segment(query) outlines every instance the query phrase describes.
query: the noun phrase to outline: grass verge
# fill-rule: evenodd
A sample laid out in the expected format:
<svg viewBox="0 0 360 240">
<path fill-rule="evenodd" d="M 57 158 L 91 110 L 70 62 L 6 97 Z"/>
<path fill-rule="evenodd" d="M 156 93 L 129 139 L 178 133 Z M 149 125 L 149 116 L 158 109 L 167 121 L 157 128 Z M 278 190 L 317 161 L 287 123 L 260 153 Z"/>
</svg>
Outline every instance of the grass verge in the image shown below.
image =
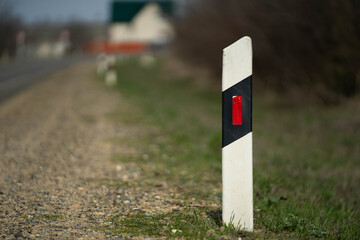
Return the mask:
<svg viewBox="0 0 360 240">
<path fill-rule="evenodd" d="M 143 213 L 132 215 L 118 215 L 113 217 L 114 226 L 102 230 L 139 236 L 193 238 L 236 238 L 240 236 L 244 238 L 297 239 L 357 239 L 360 235 L 360 204 L 357 196 L 360 196 L 360 169 L 358 144 L 360 140 L 359 125 L 360 120 L 359 111 L 353 111 L 360 106 L 356 101 L 330 108 L 303 105 L 289 107 L 281 103 L 284 99 L 269 97 L 265 95 L 254 94 L 254 177 L 255 233 L 239 232 L 230 227 L 224 229 L 219 218 L 211 217 L 210 213 L 201 215 L 197 213 L 207 210 L 190 207 L 180 212 L 173 212 L 149 216 Z M 135 58 L 119 62 L 117 66 L 118 82 L 116 87 L 130 104 L 130 108 L 121 110 L 108 117 L 131 126 L 137 126 L 145 130 L 130 138 L 118 139 L 120 144 L 138 149 L 136 153 L 115 155 L 112 161 L 137 163 L 141 169 L 143 178 L 149 180 L 154 179 L 167 182 L 178 190 L 188 206 L 193 199 L 200 199 L 204 205 L 221 204 L 221 94 L 212 90 L 196 87 L 191 78 L 179 78 L 172 74 L 164 72 L 165 59 L 160 58 L 150 66 L 142 66 L 141 61 Z M 217 208 L 214 212 L 221 213 L 221 209 Z"/>
</svg>

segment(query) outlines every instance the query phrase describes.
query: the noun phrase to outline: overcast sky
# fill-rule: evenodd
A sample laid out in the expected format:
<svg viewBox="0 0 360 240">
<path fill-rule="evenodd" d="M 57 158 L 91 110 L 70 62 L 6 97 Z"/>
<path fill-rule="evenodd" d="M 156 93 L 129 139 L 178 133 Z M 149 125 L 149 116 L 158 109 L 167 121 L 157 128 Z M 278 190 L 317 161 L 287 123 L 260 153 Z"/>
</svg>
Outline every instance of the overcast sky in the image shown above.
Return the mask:
<svg viewBox="0 0 360 240">
<path fill-rule="evenodd" d="M 110 18 L 108 16 L 110 0 L 13 0 L 9 1 L 13 7 L 14 12 L 24 21 L 29 23 L 40 20 L 59 21 L 65 22 L 69 20 L 101 21 L 106 21 Z"/>
<path fill-rule="evenodd" d="M 46 20 L 49 21 L 57 21 L 66 22 L 70 20 L 80 20 L 89 21 L 104 22 L 109 20 L 109 7 L 111 0 L 4 0 L 10 2 L 13 7 L 14 12 L 26 22 L 29 23 Z M 176 2 L 183 2 L 186 0 L 176 0 Z"/>
</svg>

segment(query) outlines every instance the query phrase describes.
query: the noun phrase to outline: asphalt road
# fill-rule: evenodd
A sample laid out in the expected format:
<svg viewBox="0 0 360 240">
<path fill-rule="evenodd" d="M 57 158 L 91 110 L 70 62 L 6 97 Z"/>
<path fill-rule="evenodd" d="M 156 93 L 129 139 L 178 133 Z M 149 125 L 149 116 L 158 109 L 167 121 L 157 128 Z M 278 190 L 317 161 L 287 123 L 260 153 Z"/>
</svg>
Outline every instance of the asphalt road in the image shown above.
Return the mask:
<svg viewBox="0 0 360 240">
<path fill-rule="evenodd" d="M 65 58 L 57 59 L 35 60 L 30 60 L 15 62 L 6 63 L 0 64 L 0 102 L 2 102 L 6 99 L 49 74 L 57 70 L 61 69 L 74 63 L 84 58 L 84 56 L 73 56 Z"/>
</svg>

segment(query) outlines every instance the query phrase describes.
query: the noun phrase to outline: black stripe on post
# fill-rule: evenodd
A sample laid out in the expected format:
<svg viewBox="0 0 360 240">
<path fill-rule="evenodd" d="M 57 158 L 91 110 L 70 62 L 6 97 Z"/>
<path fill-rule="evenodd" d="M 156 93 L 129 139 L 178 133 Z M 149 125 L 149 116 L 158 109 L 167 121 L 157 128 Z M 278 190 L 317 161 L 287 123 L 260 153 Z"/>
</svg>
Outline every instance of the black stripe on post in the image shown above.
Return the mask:
<svg viewBox="0 0 360 240">
<path fill-rule="evenodd" d="M 247 77 L 247 78 L 228 89 L 222 92 L 222 147 L 224 147 L 244 136 L 252 131 L 252 76 Z M 233 96 L 242 96 L 242 115 L 243 121 L 242 125 L 233 125 L 232 120 L 232 100 Z"/>
</svg>

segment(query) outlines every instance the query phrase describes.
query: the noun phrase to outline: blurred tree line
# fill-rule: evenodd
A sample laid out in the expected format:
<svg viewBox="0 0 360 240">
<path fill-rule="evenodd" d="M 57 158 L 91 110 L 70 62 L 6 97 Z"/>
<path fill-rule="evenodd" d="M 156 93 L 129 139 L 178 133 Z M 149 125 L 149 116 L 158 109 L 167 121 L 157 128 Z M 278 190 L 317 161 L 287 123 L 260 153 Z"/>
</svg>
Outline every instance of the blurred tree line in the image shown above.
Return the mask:
<svg viewBox="0 0 360 240">
<path fill-rule="evenodd" d="M 248 35 L 253 39 L 254 53 L 254 66 L 255 80 L 261 85 L 281 92 L 285 92 L 294 87 L 321 98 L 325 103 L 336 102 L 345 97 L 352 97 L 359 91 L 360 75 L 360 0 L 354 0 L 299 0 L 295 1 L 281 0 L 274 1 L 260 0 L 193 0 L 188 3 L 184 16 L 176 23 L 177 38 L 175 45 L 178 54 L 188 62 L 208 67 L 219 80 L 221 79 L 222 59 L 221 50 L 243 36 Z"/>
<path fill-rule="evenodd" d="M 96 34 L 98 35 L 102 33 L 105 29 L 102 24 L 88 23 L 74 20 L 70 20 L 65 23 L 53 22 L 46 19 L 30 24 L 23 22 L 21 18 L 13 13 L 12 8 L 11 1 L 5 0 L 0 0 L 0 58 L 5 55 L 11 58 L 16 57 L 17 45 L 17 41 L 16 39 L 19 32 L 23 32 L 26 47 L 35 46 L 44 42 L 54 42 L 59 40 L 61 33 L 65 31 L 69 32 L 70 48 L 70 52 L 75 52 L 82 51 L 85 44 L 86 44 L 94 39 Z"/>
</svg>

